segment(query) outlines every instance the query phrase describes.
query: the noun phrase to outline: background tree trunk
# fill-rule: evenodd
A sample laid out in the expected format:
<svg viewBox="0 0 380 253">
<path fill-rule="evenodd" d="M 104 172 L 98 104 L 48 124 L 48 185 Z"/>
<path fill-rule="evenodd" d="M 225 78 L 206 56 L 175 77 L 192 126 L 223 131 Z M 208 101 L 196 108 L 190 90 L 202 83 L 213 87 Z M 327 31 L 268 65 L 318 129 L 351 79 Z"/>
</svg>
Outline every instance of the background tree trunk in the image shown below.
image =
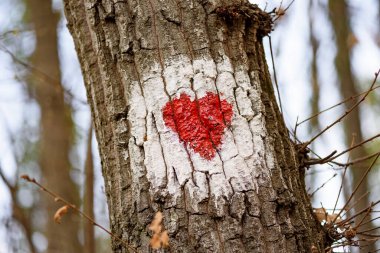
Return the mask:
<svg viewBox="0 0 380 253">
<path fill-rule="evenodd" d="M 92 218 L 94 218 L 94 164 L 93 159 L 92 148 L 93 140 L 92 142 L 93 130 L 92 126 L 91 124 L 88 134 L 87 149 L 85 165 L 85 179 L 84 186 L 85 184 L 84 195 L 84 204 L 83 211 Z M 84 253 L 96 253 L 95 245 L 94 226 L 89 220 L 84 220 Z"/>
<path fill-rule="evenodd" d="M 330 18 L 335 34 L 337 53 L 335 59 L 339 88 L 343 98 L 354 96 L 359 93 L 356 86 L 356 81 L 352 72 L 351 65 L 351 57 L 350 57 L 352 46 L 349 41 L 354 35 L 351 30 L 350 19 L 347 3 L 345 0 L 329 0 L 329 10 Z M 364 140 L 360 122 L 360 111 L 358 109 L 352 111 L 348 117 L 344 122 L 344 125 L 346 144 L 349 147 L 354 137 L 355 143 L 360 143 Z M 357 213 L 370 205 L 370 199 L 369 194 L 365 194 L 370 191 L 368 181 L 369 177 L 367 177 L 354 196 L 352 203 L 354 203 L 360 199 L 361 199 L 352 211 L 353 213 Z M 353 189 L 357 186 L 365 173 L 365 169 L 369 166 L 369 162 L 352 165 L 350 171 L 352 176 L 351 183 Z M 369 155 L 364 148 L 358 148 L 350 152 L 350 157 L 352 160 Z M 372 244 L 364 248 L 359 252 L 371 252 L 376 250 L 375 244 Z M 346 110 L 359 100 L 359 98 L 355 98 L 351 103 L 345 104 Z M 363 227 L 363 230 L 369 230 L 373 228 L 373 224 L 369 223 Z M 367 221 L 372 217 L 368 216 Z"/>
<path fill-rule="evenodd" d="M 164 226 L 170 237 L 170 251 L 178 252 L 310 252 L 313 245 L 322 253 L 325 243 L 320 227 L 314 217 L 304 185 L 303 170 L 299 168 L 296 153 L 277 107 L 264 55 L 262 36 L 268 32 L 269 16 L 251 5 L 233 1 L 239 7 L 227 15 L 229 9 L 220 1 L 159 0 L 125 1 L 121 2 L 101 1 L 65 0 L 65 8 L 69 28 L 73 36 L 81 64 L 99 146 L 110 216 L 112 232 L 128 241 L 142 252 L 149 252 L 149 241 L 148 226 L 155 212 L 162 211 L 164 215 Z M 230 125 L 224 114 L 224 122 L 227 126 L 224 132 L 222 145 L 213 145 L 217 153 L 207 159 L 194 151 L 194 145 L 186 144 L 179 128 L 181 123 L 177 116 L 173 117 L 174 130 L 169 127 L 163 116 L 163 108 L 180 99 L 180 94 L 185 94 L 197 103 L 199 117 L 204 117 L 200 100 L 210 94 L 218 94 L 219 106 L 226 102 L 232 105 L 233 115 Z M 113 252 L 126 252 L 118 242 L 113 241 Z M 247 11 L 248 15 L 238 15 L 241 8 Z M 195 132 L 199 128 L 184 125 Z"/>
<path fill-rule="evenodd" d="M 70 109 L 65 103 L 64 98 L 64 91 L 60 81 L 61 80 L 58 51 L 57 25 L 60 17 L 59 13 L 55 13 L 52 8 L 52 1 L 27 0 L 28 15 L 34 28 L 36 39 L 36 47 L 31 59 L 31 63 L 36 73 L 31 73 L 31 80 L 41 112 L 41 134 L 39 158 L 39 162 L 43 181 L 46 186 L 73 203 L 79 203 L 79 195 L 77 187 L 70 176 L 71 166 L 69 155 L 72 145 L 74 135 Z M 46 222 L 44 233 L 48 242 L 48 246 L 47 253 L 70 252 L 81 252 L 82 248 L 79 242 L 79 224 L 77 215 L 70 213 L 61 224 L 54 223 L 52 218 L 57 210 L 62 204 L 52 201 L 50 197 L 44 194 L 43 197 L 43 202 L 49 218 Z"/>
</svg>

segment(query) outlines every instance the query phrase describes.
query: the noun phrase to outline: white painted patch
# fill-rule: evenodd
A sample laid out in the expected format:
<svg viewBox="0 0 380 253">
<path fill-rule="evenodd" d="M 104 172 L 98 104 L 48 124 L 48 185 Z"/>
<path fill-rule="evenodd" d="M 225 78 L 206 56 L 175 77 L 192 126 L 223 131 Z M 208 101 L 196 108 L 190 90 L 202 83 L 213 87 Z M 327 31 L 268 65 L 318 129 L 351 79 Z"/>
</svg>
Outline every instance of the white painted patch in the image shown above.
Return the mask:
<svg viewBox="0 0 380 253">
<path fill-rule="evenodd" d="M 223 48 L 222 44 L 219 50 L 218 49 L 218 54 L 221 55 L 221 61 L 216 63 L 217 72 L 219 73 L 228 72 L 233 73 L 234 71 L 231 61 L 227 55 L 225 53 L 223 49 Z"/>
<path fill-rule="evenodd" d="M 178 180 L 179 185 L 183 186 L 187 180 L 191 179 L 192 168 L 189 159 L 189 157 L 184 147 L 183 143 L 178 140 L 178 135 L 171 131 L 161 134 L 161 141 L 163 145 L 163 150 L 167 165 L 170 169 L 167 170 L 171 173 L 176 173 L 175 180 Z M 170 181 L 169 184 L 170 187 Z"/>
<path fill-rule="evenodd" d="M 225 162 L 225 171 L 227 179 L 230 181 L 234 191 L 239 192 L 251 190 L 255 189 L 254 183 L 254 178 L 253 178 L 247 165 L 243 158 L 239 156 L 237 156 Z"/>
<path fill-rule="evenodd" d="M 169 60 L 165 61 L 165 68 L 163 73 L 166 83 L 166 89 L 170 96 L 176 93 L 179 89 L 184 88 L 190 88 L 191 84 L 190 80 L 193 75 L 193 69 L 189 58 L 182 55 L 179 55 Z"/>
<path fill-rule="evenodd" d="M 236 86 L 236 84 L 232 73 L 228 72 L 221 72 L 223 73 L 219 73 L 216 80 L 216 84 L 218 89 L 218 91 L 221 97 L 227 99 L 228 102 L 234 101 L 234 89 Z"/>
<path fill-rule="evenodd" d="M 234 137 L 232 133 L 227 129 L 226 129 L 222 138 L 222 144 L 220 148 L 221 148 L 219 152 L 222 161 L 226 161 L 238 155 L 238 151 L 236 146 L 234 142 Z"/>
<path fill-rule="evenodd" d="M 164 88 L 164 83 L 161 76 L 155 76 L 143 82 L 143 87 L 148 114 L 153 113 L 154 114 L 155 122 L 157 129 L 159 133 L 166 132 L 167 130 L 166 126 L 165 126 L 162 113 L 162 109 L 169 100 Z"/>
<path fill-rule="evenodd" d="M 247 93 L 246 91 L 242 91 L 244 90 L 240 87 L 236 89 L 235 93 L 236 97 L 237 105 L 239 109 L 240 115 L 247 119 L 248 120 L 252 119 L 254 115 L 254 112 L 253 112 L 251 100 L 248 98 Z"/>
<path fill-rule="evenodd" d="M 238 66 L 240 67 L 236 67 L 235 72 L 234 71 L 235 78 L 237 85 L 243 89 L 245 91 L 251 88 L 251 82 L 247 71 L 244 66 Z"/>
<path fill-rule="evenodd" d="M 129 153 L 131 158 L 130 160 L 130 164 L 132 173 L 131 175 L 133 184 L 131 185 L 138 185 L 139 179 L 140 178 L 144 176 L 144 169 L 143 162 L 144 158 L 142 153 L 140 149 L 134 142 L 133 138 L 130 138 L 128 148 Z"/>
<path fill-rule="evenodd" d="M 194 183 L 191 179 L 185 186 L 185 190 L 188 195 L 187 194 L 187 199 L 190 204 L 190 210 L 188 211 L 200 212 L 198 204 L 199 203 L 208 199 L 209 196 L 207 179 L 205 174 L 200 172 L 194 172 Z"/>
<path fill-rule="evenodd" d="M 135 137 L 137 145 L 142 146 L 146 135 L 146 128 L 145 124 L 146 112 L 145 100 L 141 93 L 141 89 L 139 84 L 136 80 L 131 83 L 131 88 L 129 96 L 128 104 L 129 106 L 128 119 L 130 123 L 131 127 L 131 134 Z"/>
<path fill-rule="evenodd" d="M 244 158 L 246 158 L 250 157 L 253 153 L 253 148 L 252 134 L 249 128 L 248 122 L 243 118 L 241 117 L 236 117 L 232 122 L 232 128 L 234 133 L 235 133 L 234 137 L 236 145 L 238 149 L 238 153 Z"/>
<path fill-rule="evenodd" d="M 211 91 L 215 93 L 216 93 L 215 84 L 215 80 L 217 75 L 216 68 L 214 61 L 210 58 L 198 58 L 200 59 L 195 59 L 193 62 L 194 78 L 194 87 L 193 87 L 196 93 L 197 93 L 198 99 L 206 95 L 207 92 Z"/>
<path fill-rule="evenodd" d="M 167 193 L 170 195 L 169 202 L 165 203 L 165 206 L 168 207 L 174 207 L 179 199 L 182 198 L 181 191 L 181 185 L 179 184 L 177 176 L 175 170 L 174 172 L 174 167 L 166 166 L 168 167 L 167 174 Z M 167 158 L 167 157 L 168 156 L 164 157 Z"/>
<path fill-rule="evenodd" d="M 151 184 L 151 191 L 154 193 L 159 193 L 160 189 L 165 188 L 166 186 L 166 166 L 162 152 L 161 144 L 159 141 L 159 137 L 157 132 L 154 126 L 153 118 L 150 114 L 147 119 L 148 132 L 147 135 L 147 141 L 144 142 L 144 150 L 145 156 L 144 163 L 146 167 L 147 171 L 147 177 Z"/>
<path fill-rule="evenodd" d="M 231 187 L 228 181 L 224 175 L 225 174 L 215 174 L 211 175 L 209 180 L 210 186 L 210 190 L 211 200 L 213 200 L 213 204 L 214 204 L 217 215 L 218 216 L 222 217 L 224 214 L 225 210 L 224 209 L 224 205 L 227 204 L 225 199 L 230 200 L 233 192 Z"/>
<path fill-rule="evenodd" d="M 146 209 L 148 206 L 148 202 L 143 200 L 140 195 L 141 193 L 141 179 L 145 176 L 144 159 L 144 155 L 143 151 L 141 147 L 136 145 L 135 142 L 134 138 L 130 138 L 129 141 L 128 151 L 130 155 L 130 160 L 131 176 L 132 184 L 131 184 L 133 196 L 132 194 L 132 200 L 127 200 L 130 201 L 135 201 L 136 205 L 136 208 L 140 211 Z"/>
</svg>

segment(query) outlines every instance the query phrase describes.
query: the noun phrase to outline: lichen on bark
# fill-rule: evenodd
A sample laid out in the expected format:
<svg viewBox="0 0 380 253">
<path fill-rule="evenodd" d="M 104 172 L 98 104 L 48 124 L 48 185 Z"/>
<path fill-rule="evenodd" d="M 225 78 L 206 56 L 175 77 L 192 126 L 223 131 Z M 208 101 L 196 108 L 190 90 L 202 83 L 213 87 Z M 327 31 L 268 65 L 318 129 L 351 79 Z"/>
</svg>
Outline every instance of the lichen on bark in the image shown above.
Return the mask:
<svg viewBox="0 0 380 253">
<path fill-rule="evenodd" d="M 162 0 L 98 1 L 83 1 L 65 0 L 65 11 L 81 63 L 100 150 L 112 231 L 121 236 L 142 252 L 149 252 L 149 236 L 147 228 L 155 212 L 160 211 L 164 214 L 164 225 L 170 235 L 170 252 L 310 252 L 312 245 L 322 251 L 324 242 L 320 227 L 314 218 L 299 169 L 295 151 L 277 106 L 269 74 L 265 60 L 262 37 L 270 31 L 268 15 L 244 1 L 231 1 L 233 13 L 240 13 L 232 20 L 221 13 L 231 13 L 223 1 Z M 221 146 L 216 148 L 216 155 L 211 159 L 204 159 L 164 122 L 162 109 L 184 93 L 195 103 L 210 93 L 215 94 L 221 99 L 232 105 L 232 120 L 225 129 Z M 114 252 L 125 252 L 121 244 L 114 240 L 113 247 Z M 239 3 L 244 7 L 241 13 L 237 7 Z"/>
</svg>

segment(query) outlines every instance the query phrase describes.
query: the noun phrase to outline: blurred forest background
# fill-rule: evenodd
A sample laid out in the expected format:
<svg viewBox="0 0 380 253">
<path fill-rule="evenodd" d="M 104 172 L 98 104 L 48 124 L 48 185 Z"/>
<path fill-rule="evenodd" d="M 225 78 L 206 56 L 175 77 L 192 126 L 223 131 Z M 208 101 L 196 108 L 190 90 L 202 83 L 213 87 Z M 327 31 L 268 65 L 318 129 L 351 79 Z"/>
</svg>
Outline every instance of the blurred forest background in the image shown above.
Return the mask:
<svg viewBox="0 0 380 253">
<path fill-rule="evenodd" d="M 55 224 L 52 217 L 60 205 L 32 185 L 19 180 L 19 175 L 27 173 L 82 209 L 101 224 L 108 225 L 107 209 L 100 163 L 80 69 L 71 37 L 67 29 L 61 0 L 1 0 L 0 5 L 0 239 L 0 253 L 19 252 L 74 252 L 97 253 L 110 252 L 110 241 L 108 236 L 74 214 L 63 217 L 62 224 Z M 295 0 L 285 14 L 277 20 L 271 36 L 274 63 L 285 120 L 290 130 L 294 131 L 296 123 L 349 97 L 362 93 L 368 89 L 380 64 L 380 0 Z M 323 158 L 334 150 L 343 151 L 353 143 L 358 143 L 380 133 L 380 93 L 375 89 L 357 111 L 353 111 L 348 118 L 333 128 L 312 144 L 312 150 Z M 335 164 L 311 167 L 307 172 L 308 190 L 315 208 L 322 206 L 328 210 L 342 207 L 371 161 L 367 160 L 350 167 L 343 179 L 344 167 Z M 306 141 L 326 127 L 360 98 L 360 96 L 301 124 L 297 128 L 297 139 Z M 354 213 L 368 206 L 370 202 L 380 200 L 380 190 L 378 166 L 376 166 L 354 197 L 357 202 L 352 211 Z M 379 141 L 375 139 L 341 158 L 342 162 L 372 155 L 380 151 Z M 276 7 L 283 10 L 293 1 L 252 1 L 268 11 Z M 267 63 L 274 74 L 269 39 L 265 37 L 264 41 L 267 51 Z M 345 184 L 337 204 L 335 204 L 342 179 Z M 377 219 L 368 225 L 366 229 L 377 228 L 380 224 Z M 374 208 L 371 218 L 380 217 L 380 208 Z M 366 250 L 375 250 L 372 244 Z M 377 230 L 372 234 L 380 234 Z"/>
</svg>

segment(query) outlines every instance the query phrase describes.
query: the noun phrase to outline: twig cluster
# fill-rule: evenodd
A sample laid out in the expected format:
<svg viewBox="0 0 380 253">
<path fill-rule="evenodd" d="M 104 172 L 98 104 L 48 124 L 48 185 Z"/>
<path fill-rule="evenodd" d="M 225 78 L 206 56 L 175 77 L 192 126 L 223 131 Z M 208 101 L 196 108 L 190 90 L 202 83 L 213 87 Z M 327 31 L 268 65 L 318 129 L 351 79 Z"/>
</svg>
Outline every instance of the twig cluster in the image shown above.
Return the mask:
<svg viewBox="0 0 380 253">
<path fill-rule="evenodd" d="M 294 136 L 296 136 L 297 127 L 306 122 L 338 106 L 351 101 L 356 101 L 353 105 L 334 121 L 309 140 L 303 143 L 299 142 L 295 144 L 298 155 L 298 159 L 300 164 L 300 168 L 309 168 L 314 165 L 331 164 L 337 165 L 344 169 L 342 181 L 334 207 L 329 212 L 323 206 L 314 210 L 315 217 L 321 223 L 325 230 L 328 237 L 329 246 L 325 248 L 325 252 L 333 252 L 334 249 L 349 246 L 353 246 L 361 249 L 373 244 L 380 240 L 380 233 L 375 233 L 380 227 L 365 229 L 367 225 L 380 218 L 380 217 L 370 218 L 372 214 L 378 212 L 373 208 L 380 203 L 380 200 L 370 203 L 367 207 L 351 215 L 351 210 L 359 205 L 357 204 L 369 195 L 369 191 L 358 197 L 354 203 L 351 203 L 359 189 L 378 160 L 380 156 L 380 151 L 365 156 L 350 160 L 350 155 L 345 163 L 339 162 L 335 160 L 345 154 L 349 154 L 354 150 L 362 147 L 367 143 L 372 141 L 380 137 L 379 133 L 359 143 L 355 143 L 354 135 L 350 147 L 343 151 L 339 152 L 335 150 L 325 157 L 320 157 L 309 148 L 310 144 L 326 132 L 345 118 L 361 104 L 363 103 L 370 93 L 380 87 L 379 85 L 375 85 L 380 72 L 380 68 L 375 74 L 374 80 L 366 91 L 354 96 L 349 97 L 338 103 L 326 109 L 319 112 L 296 124 L 294 132 Z M 342 191 L 345 177 L 348 167 L 352 165 L 370 160 L 372 159 L 370 166 L 368 166 L 344 205 L 341 209 L 337 209 L 337 203 Z M 315 190 L 310 196 L 325 186 L 337 174 L 335 173 L 332 177 Z M 313 153 L 317 158 L 309 158 L 309 153 Z"/>
<path fill-rule="evenodd" d="M 327 126 L 317 134 L 308 141 L 304 142 L 297 143 L 295 147 L 298 153 L 300 165 L 300 167 L 304 168 L 313 165 L 331 163 L 338 165 L 343 167 L 366 161 L 374 157 L 380 153 L 380 151 L 373 154 L 358 158 L 352 161 L 345 163 L 339 163 L 334 160 L 349 152 L 357 148 L 361 147 L 365 144 L 379 137 L 380 137 L 380 134 L 376 134 L 376 135 L 365 140 L 357 144 L 353 145 L 349 148 L 337 154 L 336 150 L 332 151 L 329 155 L 323 158 L 319 156 L 316 158 L 309 158 L 309 153 L 313 151 L 308 147 L 318 138 L 349 115 L 353 111 L 358 108 L 359 105 L 363 103 L 370 93 L 376 89 L 380 86 L 375 86 L 378 77 L 380 73 L 380 69 L 375 73 L 375 77 L 369 89 L 364 92 L 354 96 L 347 98 L 340 102 L 300 122 L 296 123 L 294 131 L 294 136 L 297 136 L 297 128 L 302 124 L 338 106 L 353 100 L 360 97 L 358 101 L 333 122 Z"/>
</svg>

